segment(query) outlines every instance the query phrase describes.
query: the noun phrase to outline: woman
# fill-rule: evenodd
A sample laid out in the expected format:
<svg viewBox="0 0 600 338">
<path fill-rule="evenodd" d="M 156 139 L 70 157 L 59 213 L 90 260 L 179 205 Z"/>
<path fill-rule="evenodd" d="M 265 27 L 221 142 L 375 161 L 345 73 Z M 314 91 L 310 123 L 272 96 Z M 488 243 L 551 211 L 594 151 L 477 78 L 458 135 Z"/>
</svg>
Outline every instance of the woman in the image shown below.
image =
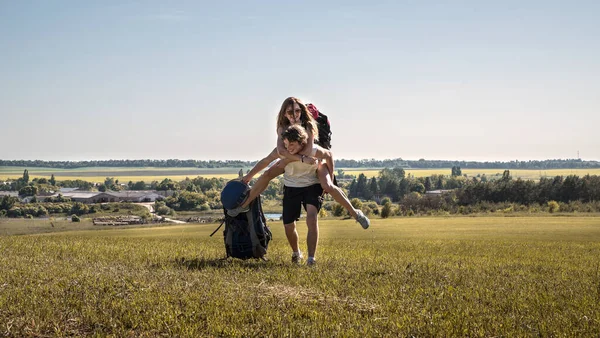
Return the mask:
<svg viewBox="0 0 600 338">
<path fill-rule="evenodd" d="M 245 202 L 238 208 L 227 211 L 233 216 L 246 209 L 252 200 L 265 190 L 272 179 L 284 173 L 284 169 L 290 162 L 298 161 L 313 165 L 318 162 L 314 156 L 317 151 L 327 151 L 330 155 L 325 163 L 318 163 L 317 174 L 319 181 L 324 192 L 329 194 L 349 212 L 351 216 L 357 220 L 365 230 L 370 226 L 370 220 L 358 209 L 354 208 L 342 190 L 333 184 L 333 159 L 330 150 L 324 149 L 318 145 L 318 130 L 316 122 L 307 108 L 298 98 L 288 97 L 282 104 L 277 117 L 277 147 L 268 155 L 257 163 L 254 168 L 241 179 L 247 183 L 259 172 L 264 169 L 275 160 L 279 160 L 261 176 L 250 190 L 249 195 Z M 305 147 L 300 152 L 293 154 L 287 150 L 281 135 L 292 124 L 299 124 L 306 130 L 308 137 Z"/>
</svg>

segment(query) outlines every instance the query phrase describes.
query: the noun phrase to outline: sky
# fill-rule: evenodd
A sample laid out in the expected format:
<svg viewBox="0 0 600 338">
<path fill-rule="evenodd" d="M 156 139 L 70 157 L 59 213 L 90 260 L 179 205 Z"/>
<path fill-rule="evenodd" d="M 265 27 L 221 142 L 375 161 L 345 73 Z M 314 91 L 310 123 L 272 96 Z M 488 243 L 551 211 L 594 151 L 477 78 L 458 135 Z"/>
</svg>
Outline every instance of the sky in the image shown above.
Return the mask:
<svg viewBox="0 0 600 338">
<path fill-rule="evenodd" d="M 332 121 L 332 152 L 337 159 L 406 159 L 498 161 L 581 158 L 600 161 L 600 1 L 352 1 L 107 1 L 0 1 L 0 159 L 81 160 L 146 159 L 257 160 L 268 154 L 276 144 L 275 118 L 284 99 L 290 95 L 315 104 Z"/>
</svg>

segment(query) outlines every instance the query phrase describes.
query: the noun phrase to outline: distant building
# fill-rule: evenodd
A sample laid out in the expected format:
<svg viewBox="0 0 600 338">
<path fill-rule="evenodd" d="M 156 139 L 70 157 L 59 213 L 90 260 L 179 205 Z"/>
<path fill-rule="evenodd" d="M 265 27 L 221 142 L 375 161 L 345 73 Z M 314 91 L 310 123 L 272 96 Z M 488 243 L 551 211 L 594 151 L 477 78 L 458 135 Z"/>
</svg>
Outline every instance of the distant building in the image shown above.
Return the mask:
<svg viewBox="0 0 600 338">
<path fill-rule="evenodd" d="M 18 197 L 18 192 L 8 191 L 0 191 L 0 197 L 9 196 L 14 197 Z"/>
<path fill-rule="evenodd" d="M 72 191 L 76 191 L 80 188 L 60 188 L 59 192 L 62 194 L 67 193 L 74 192 Z"/>
<path fill-rule="evenodd" d="M 439 195 L 453 191 L 452 189 L 448 190 L 449 189 L 443 190 L 445 189 L 438 189 L 440 190 L 436 190 L 426 191 L 425 194 L 428 195 Z"/>
<path fill-rule="evenodd" d="M 161 200 L 165 197 L 161 195 L 154 191 L 120 191 L 118 192 L 106 192 L 106 194 L 113 197 L 119 201 L 134 202 L 153 202 L 157 200 Z"/>
</svg>

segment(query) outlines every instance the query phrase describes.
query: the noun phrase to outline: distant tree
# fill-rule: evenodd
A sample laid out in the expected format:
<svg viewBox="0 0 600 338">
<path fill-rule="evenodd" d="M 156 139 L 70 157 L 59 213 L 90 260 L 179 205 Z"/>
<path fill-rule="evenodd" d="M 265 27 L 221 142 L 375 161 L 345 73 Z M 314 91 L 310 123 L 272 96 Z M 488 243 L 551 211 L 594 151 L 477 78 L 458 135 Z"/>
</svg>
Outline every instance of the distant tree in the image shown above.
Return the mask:
<svg viewBox="0 0 600 338">
<path fill-rule="evenodd" d="M 56 180 L 54 174 L 52 174 L 50 180 L 49 178 L 49 183 L 54 186 L 56 185 Z"/>
<path fill-rule="evenodd" d="M 452 168 L 451 175 L 452 177 L 461 176 L 462 176 L 462 171 L 460 167 L 461 166 L 453 166 Z"/>
<path fill-rule="evenodd" d="M 425 191 L 430 191 L 434 189 L 432 189 L 432 185 L 431 178 L 430 177 L 426 177 L 424 185 Z"/>
<path fill-rule="evenodd" d="M 107 189 L 113 189 L 113 188 L 115 184 L 116 183 L 114 178 L 112 177 L 106 177 L 105 182 L 104 180 L 104 185 L 105 185 Z"/>
<path fill-rule="evenodd" d="M 357 182 L 355 177 L 350 184 L 348 188 L 349 192 L 349 197 L 356 197 L 357 195 L 357 188 L 356 190 Z"/>
<path fill-rule="evenodd" d="M 23 178 L 22 176 L 24 182 L 27 183 L 29 182 L 29 174 L 27 169 L 25 169 L 23 174 Z"/>
<path fill-rule="evenodd" d="M 19 196 L 24 196 L 22 197 L 30 196 L 34 196 L 36 195 L 38 190 L 37 187 L 33 186 L 26 186 L 19 190 Z"/>
<path fill-rule="evenodd" d="M 144 181 L 139 181 L 133 184 L 132 183 L 131 189 L 134 190 L 144 190 L 146 189 L 146 185 Z"/>
<path fill-rule="evenodd" d="M 102 192 L 106 192 L 107 190 L 107 188 L 105 184 L 102 184 L 98 186 L 98 191 Z"/>
<path fill-rule="evenodd" d="M 410 189 L 411 192 L 416 192 L 421 194 L 425 192 L 425 188 L 424 184 L 423 184 L 419 182 L 414 184 L 413 184 Z"/>
<path fill-rule="evenodd" d="M 0 210 L 9 210 L 13 207 L 15 203 L 19 201 L 18 198 L 10 196 L 3 196 L 0 200 Z"/>
<path fill-rule="evenodd" d="M 369 188 L 372 196 L 377 196 L 379 193 L 379 189 L 377 181 L 378 180 L 374 177 L 372 177 L 370 181 L 370 183 Z"/>
<path fill-rule="evenodd" d="M 367 180 L 366 176 L 362 173 L 361 173 L 358 178 L 355 189 L 355 195 L 353 196 L 360 197 L 365 198 L 365 197 L 368 193 L 366 192 L 367 188 Z"/>
<path fill-rule="evenodd" d="M 436 185 L 436 189 L 444 189 L 444 184 L 443 177 L 440 175 L 438 178 Z"/>
<path fill-rule="evenodd" d="M 512 179 L 511 175 L 510 174 L 510 170 L 505 170 L 503 173 L 502 177 L 502 181 L 508 181 Z"/>
<path fill-rule="evenodd" d="M 164 180 L 160 182 L 156 188 L 158 190 L 166 191 L 169 190 L 177 190 L 179 189 L 179 185 L 175 182 L 172 180 L 168 178 L 165 178 Z"/>
</svg>

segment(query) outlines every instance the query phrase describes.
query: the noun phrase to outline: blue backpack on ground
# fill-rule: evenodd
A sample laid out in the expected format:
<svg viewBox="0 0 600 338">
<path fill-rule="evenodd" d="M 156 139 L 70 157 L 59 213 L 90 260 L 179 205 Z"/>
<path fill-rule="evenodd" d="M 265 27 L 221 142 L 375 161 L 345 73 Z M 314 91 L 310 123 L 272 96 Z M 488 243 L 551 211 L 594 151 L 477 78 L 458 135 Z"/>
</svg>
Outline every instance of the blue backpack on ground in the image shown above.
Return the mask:
<svg viewBox="0 0 600 338">
<path fill-rule="evenodd" d="M 232 180 L 227 183 L 221 194 L 221 201 L 223 205 L 224 219 L 221 225 L 210 235 L 213 236 L 224 223 L 225 227 L 223 234 L 227 257 L 231 257 L 243 259 L 254 258 L 259 258 L 264 259 L 267 252 L 268 244 L 272 238 L 272 234 L 266 222 L 261 203 L 260 196 L 250 203 L 248 211 L 239 213 L 236 217 L 229 216 L 226 210 L 236 208 L 244 202 L 248 196 L 249 188 L 245 183 L 240 180 Z"/>
</svg>

